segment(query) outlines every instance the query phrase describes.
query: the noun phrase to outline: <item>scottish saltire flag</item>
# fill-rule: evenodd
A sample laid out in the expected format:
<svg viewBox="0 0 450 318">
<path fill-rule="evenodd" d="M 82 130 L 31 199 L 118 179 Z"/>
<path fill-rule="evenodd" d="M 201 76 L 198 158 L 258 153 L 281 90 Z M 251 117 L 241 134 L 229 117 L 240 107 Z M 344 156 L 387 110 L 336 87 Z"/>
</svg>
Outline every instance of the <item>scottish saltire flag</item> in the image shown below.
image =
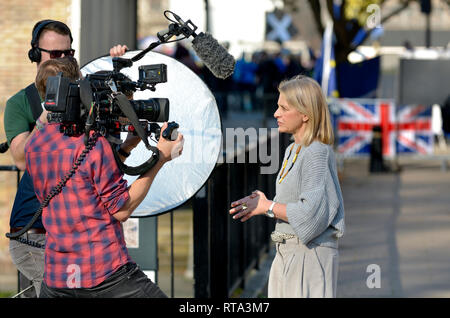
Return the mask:
<svg viewBox="0 0 450 318">
<path fill-rule="evenodd" d="M 394 101 L 389 100 L 371 99 L 336 99 L 333 101 L 335 109 L 338 106 L 339 112 L 337 119 L 338 152 L 347 155 L 366 155 L 370 154 L 370 147 L 373 135 L 372 131 L 374 126 L 380 126 L 382 131 L 381 135 L 382 139 L 382 152 L 384 156 L 391 157 L 401 153 L 411 153 L 428 154 L 432 152 L 433 146 L 433 138 L 431 127 L 431 109 L 424 106 L 403 106 L 396 109 Z"/>
</svg>

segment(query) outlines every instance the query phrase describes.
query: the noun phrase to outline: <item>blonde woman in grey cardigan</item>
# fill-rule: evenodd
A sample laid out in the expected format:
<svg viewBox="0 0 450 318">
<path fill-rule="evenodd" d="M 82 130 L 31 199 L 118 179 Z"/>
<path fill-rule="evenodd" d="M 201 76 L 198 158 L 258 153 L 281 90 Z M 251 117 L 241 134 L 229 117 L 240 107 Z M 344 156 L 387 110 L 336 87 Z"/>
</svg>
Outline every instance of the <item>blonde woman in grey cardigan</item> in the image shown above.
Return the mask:
<svg viewBox="0 0 450 318">
<path fill-rule="evenodd" d="M 272 264 L 269 279 L 268 296 L 277 298 L 290 297 L 336 297 L 336 292 L 338 265 L 338 240 L 344 233 L 344 205 L 338 178 L 334 153 L 331 146 L 334 138 L 327 104 L 318 83 L 312 79 L 304 76 L 297 76 L 280 84 L 279 91 L 278 107 L 274 115 L 277 120 L 280 132 L 292 134 L 294 141 L 286 150 L 282 166 L 276 180 L 276 195 L 272 200 L 268 200 L 263 192 L 257 190 L 248 196 L 232 203 L 230 211 L 234 219 L 239 219 L 243 222 L 258 214 L 276 218 L 275 230 L 272 234 L 272 239 L 275 243 L 277 252 Z"/>
</svg>

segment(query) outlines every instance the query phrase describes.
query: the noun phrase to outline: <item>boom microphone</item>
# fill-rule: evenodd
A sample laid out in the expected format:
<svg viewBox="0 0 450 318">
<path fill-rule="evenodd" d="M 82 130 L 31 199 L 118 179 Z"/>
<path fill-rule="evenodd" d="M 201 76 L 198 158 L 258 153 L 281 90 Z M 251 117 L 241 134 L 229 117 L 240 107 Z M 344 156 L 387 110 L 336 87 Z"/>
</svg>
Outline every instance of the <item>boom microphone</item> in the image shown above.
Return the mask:
<svg viewBox="0 0 450 318">
<path fill-rule="evenodd" d="M 235 65 L 235 61 L 233 56 L 229 54 L 225 48 L 219 44 L 217 40 L 213 38 L 210 34 L 201 32 L 200 34 L 196 35 L 192 42 L 192 46 L 197 55 L 204 63 L 207 68 L 212 72 L 214 76 L 221 79 L 225 79 L 233 74 L 234 69 Z"/>
<path fill-rule="evenodd" d="M 194 50 L 198 57 L 203 61 L 205 65 L 212 73 L 216 78 L 225 79 L 232 75 L 235 67 L 235 61 L 233 56 L 229 54 L 225 48 L 219 44 L 217 40 L 213 38 L 210 34 L 202 32 L 198 34 L 194 31 L 198 28 L 192 23 L 191 19 L 185 22 L 176 14 L 168 10 L 163 12 L 167 19 L 172 22 L 167 30 L 164 30 L 157 33 L 159 42 L 152 43 L 149 47 L 138 54 L 131 59 L 132 61 L 136 61 L 144 56 L 149 51 L 158 45 L 164 43 L 169 43 L 169 39 L 173 36 L 177 36 L 183 34 L 185 38 L 194 37 L 192 44 Z M 174 17 L 176 21 L 171 19 L 166 15 L 169 13 Z"/>
</svg>

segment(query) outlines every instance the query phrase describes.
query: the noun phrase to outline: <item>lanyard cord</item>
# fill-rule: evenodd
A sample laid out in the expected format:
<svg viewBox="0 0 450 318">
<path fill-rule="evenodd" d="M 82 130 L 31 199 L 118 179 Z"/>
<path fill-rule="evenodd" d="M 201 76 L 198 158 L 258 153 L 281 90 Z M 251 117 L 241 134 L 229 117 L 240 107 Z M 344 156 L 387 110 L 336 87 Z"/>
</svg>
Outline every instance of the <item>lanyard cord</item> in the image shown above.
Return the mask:
<svg viewBox="0 0 450 318">
<path fill-rule="evenodd" d="M 280 174 L 281 178 L 280 177 L 279 183 L 281 183 L 292 168 L 296 160 L 301 149 L 301 145 L 297 148 L 296 152 L 290 167 L 283 176 L 283 173 L 285 169 L 292 152 L 294 145 L 294 143 L 291 147 L 289 154 L 284 163 L 283 166 L 282 170 Z"/>
</svg>

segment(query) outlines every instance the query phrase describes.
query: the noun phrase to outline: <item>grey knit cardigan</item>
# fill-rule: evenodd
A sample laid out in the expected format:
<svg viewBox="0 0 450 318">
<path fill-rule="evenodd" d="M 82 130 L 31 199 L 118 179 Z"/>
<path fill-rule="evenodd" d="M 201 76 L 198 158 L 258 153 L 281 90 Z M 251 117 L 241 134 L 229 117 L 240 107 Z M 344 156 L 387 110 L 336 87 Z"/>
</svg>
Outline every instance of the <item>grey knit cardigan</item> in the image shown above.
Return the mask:
<svg viewBox="0 0 450 318">
<path fill-rule="evenodd" d="M 342 237 L 345 231 L 344 216 L 344 203 L 337 173 L 335 154 L 332 147 L 315 140 L 308 146 L 302 148 L 294 165 L 281 183 L 279 183 L 281 170 L 276 180 L 276 194 L 274 201 L 287 205 L 287 218 L 289 222 L 277 219 L 275 231 L 297 235 L 301 242 L 306 245 L 312 242 L 321 246 L 338 248 L 338 238 Z M 291 166 L 298 144 L 295 144 L 283 174 L 284 175 Z M 288 156 L 292 143 L 286 150 L 283 162 Z"/>
</svg>

